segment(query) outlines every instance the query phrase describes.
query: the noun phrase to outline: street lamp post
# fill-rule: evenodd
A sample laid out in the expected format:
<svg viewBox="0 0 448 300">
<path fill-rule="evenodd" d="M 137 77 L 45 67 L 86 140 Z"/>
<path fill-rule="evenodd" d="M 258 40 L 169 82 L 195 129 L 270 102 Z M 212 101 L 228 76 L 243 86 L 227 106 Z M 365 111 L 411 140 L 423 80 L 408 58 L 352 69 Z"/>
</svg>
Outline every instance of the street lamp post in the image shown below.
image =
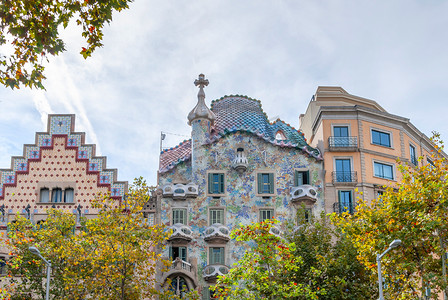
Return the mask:
<svg viewBox="0 0 448 300">
<path fill-rule="evenodd" d="M 47 266 L 47 276 L 46 295 L 46 300 L 49 300 L 49 285 L 50 281 L 51 265 L 50 261 L 47 261 L 41 254 L 39 250 L 35 247 L 29 247 L 29 251 L 34 254 L 39 256 L 45 263 Z"/>
<path fill-rule="evenodd" d="M 379 293 L 379 300 L 384 300 L 383 293 L 383 282 L 381 268 L 381 261 L 382 257 L 392 249 L 397 247 L 401 245 L 402 243 L 402 241 L 397 239 L 390 243 L 389 247 L 381 254 L 377 254 L 377 259 L 376 257 L 378 268 L 378 273 Z"/>
</svg>

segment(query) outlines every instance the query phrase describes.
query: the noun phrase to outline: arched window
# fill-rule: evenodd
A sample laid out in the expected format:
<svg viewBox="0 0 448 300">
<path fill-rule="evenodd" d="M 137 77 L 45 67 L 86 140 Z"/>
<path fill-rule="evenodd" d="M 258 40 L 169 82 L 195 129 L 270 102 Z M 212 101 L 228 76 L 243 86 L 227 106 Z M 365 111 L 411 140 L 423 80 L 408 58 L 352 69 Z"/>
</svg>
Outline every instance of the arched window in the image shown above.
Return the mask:
<svg viewBox="0 0 448 300">
<path fill-rule="evenodd" d="M 73 203 L 74 195 L 74 189 L 72 188 L 66 188 L 64 192 L 64 202 L 67 203 Z"/>
<path fill-rule="evenodd" d="M 49 198 L 50 192 L 48 188 L 41 188 L 40 191 L 40 202 L 49 202 Z"/>
<path fill-rule="evenodd" d="M 174 293 L 182 298 L 188 293 L 189 289 L 186 281 L 185 278 L 181 277 L 182 276 L 178 276 L 174 278 L 173 277 L 171 284 L 171 289 Z"/>
<path fill-rule="evenodd" d="M 51 202 L 55 203 L 59 203 L 62 202 L 62 189 L 60 188 L 55 188 L 53 189 L 52 190 L 52 198 Z"/>
</svg>

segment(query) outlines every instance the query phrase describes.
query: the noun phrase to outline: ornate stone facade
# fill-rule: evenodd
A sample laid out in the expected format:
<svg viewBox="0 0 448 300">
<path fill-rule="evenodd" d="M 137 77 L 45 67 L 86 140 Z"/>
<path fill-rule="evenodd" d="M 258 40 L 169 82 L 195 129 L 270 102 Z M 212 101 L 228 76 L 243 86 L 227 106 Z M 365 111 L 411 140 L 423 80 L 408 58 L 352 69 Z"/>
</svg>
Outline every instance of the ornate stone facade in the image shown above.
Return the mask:
<svg viewBox="0 0 448 300">
<path fill-rule="evenodd" d="M 287 223 L 297 224 L 296 207 L 304 204 L 315 215 L 320 213 L 325 207 L 323 195 L 323 169 L 322 156 L 318 150 L 309 146 L 302 133 L 280 120 L 270 123 L 262 109 L 260 101 L 243 96 L 226 96 L 213 102 L 210 110 L 205 106 L 203 85 L 199 84 L 198 104 L 188 117 L 189 123 L 192 127 L 192 138 L 173 148 L 163 151 L 160 156 L 160 165 L 158 183 L 159 222 L 174 228 L 173 234 L 163 255 L 174 260 L 173 268 L 168 272 L 160 274 L 161 280 L 172 279 L 172 287 L 180 293 L 182 287 L 199 290 L 205 300 L 210 298 L 208 286 L 214 283 L 217 275 L 225 274 L 242 256 L 248 245 L 238 244 L 229 238 L 229 232 L 236 227 L 269 218 L 275 218 L 281 222 L 272 234 L 281 234 Z M 204 81 L 204 76 L 200 75 L 199 81 Z M 197 113 L 199 105 L 202 113 Z"/>
</svg>

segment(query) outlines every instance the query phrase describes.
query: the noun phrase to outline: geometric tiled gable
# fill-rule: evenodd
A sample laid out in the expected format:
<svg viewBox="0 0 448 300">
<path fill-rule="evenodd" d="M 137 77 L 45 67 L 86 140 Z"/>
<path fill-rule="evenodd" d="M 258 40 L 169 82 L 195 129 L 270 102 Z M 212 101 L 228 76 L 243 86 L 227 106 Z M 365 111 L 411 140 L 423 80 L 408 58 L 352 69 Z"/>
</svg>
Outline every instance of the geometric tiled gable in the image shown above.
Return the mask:
<svg viewBox="0 0 448 300">
<path fill-rule="evenodd" d="M 95 145 L 84 145 L 85 133 L 79 132 L 74 132 L 75 124 L 75 115 L 71 114 L 69 115 L 49 115 L 48 120 L 47 131 L 36 133 L 35 144 L 28 144 L 24 145 L 23 156 L 19 157 L 12 157 L 11 169 L 0 169 L 0 200 L 5 198 L 5 186 L 16 186 L 17 174 L 28 174 L 30 162 L 42 160 L 42 149 L 53 149 L 55 138 L 65 138 L 65 149 L 75 150 L 76 156 L 75 158 L 77 162 L 85 162 L 85 169 L 88 174 L 96 174 L 98 178 L 97 182 L 98 186 L 105 187 L 109 190 L 114 198 L 122 198 L 127 190 L 127 182 L 123 182 L 117 181 L 117 169 L 106 169 L 106 157 L 95 157 Z"/>
</svg>

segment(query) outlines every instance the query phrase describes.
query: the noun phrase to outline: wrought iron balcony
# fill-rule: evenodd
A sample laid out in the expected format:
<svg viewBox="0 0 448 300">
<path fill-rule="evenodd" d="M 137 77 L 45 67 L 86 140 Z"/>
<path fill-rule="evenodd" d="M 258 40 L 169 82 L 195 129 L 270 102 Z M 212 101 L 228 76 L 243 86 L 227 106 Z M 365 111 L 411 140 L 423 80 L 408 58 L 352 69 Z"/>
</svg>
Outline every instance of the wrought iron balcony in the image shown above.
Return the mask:
<svg viewBox="0 0 448 300">
<path fill-rule="evenodd" d="M 192 239 L 192 231 L 189 226 L 179 223 L 177 223 L 172 226 L 168 229 L 171 229 L 173 233 L 172 234 L 169 238 L 168 240 L 170 241 L 183 242 L 190 242 Z"/>
<path fill-rule="evenodd" d="M 168 184 L 164 186 L 163 185 L 162 191 L 163 197 L 171 197 L 176 200 L 184 200 L 188 197 L 197 197 L 198 195 L 198 185 L 196 185 L 192 183 L 187 183 L 189 184 Z"/>
<path fill-rule="evenodd" d="M 204 280 L 209 281 L 211 281 L 216 280 L 217 276 L 229 274 L 228 273 L 230 269 L 228 266 L 227 266 L 219 264 L 214 264 L 216 265 L 208 265 L 204 268 L 203 272 L 203 276 Z"/>
<path fill-rule="evenodd" d="M 348 172 L 342 171 L 335 171 L 333 172 L 332 173 L 332 180 L 333 184 L 337 184 L 352 185 L 357 183 L 357 172 L 355 171 Z"/>
<path fill-rule="evenodd" d="M 317 200 L 317 193 L 316 188 L 310 185 L 299 185 L 301 186 L 297 186 L 291 187 L 290 191 L 291 201 L 294 202 L 305 202 L 306 204 L 313 205 Z"/>
<path fill-rule="evenodd" d="M 206 228 L 204 236 L 204 240 L 208 242 L 212 241 L 216 241 L 227 242 L 230 240 L 230 232 L 228 228 L 222 224 L 216 223 Z"/>
<path fill-rule="evenodd" d="M 356 210 L 356 203 L 355 203 L 351 201 L 348 203 L 343 204 L 338 202 L 337 202 L 333 204 L 333 211 L 340 214 L 346 212 L 353 214 Z"/>
<path fill-rule="evenodd" d="M 330 137 L 329 138 L 329 150 L 332 151 L 357 151 L 358 147 L 358 143 L 357 138 L 356 136 L 344 137 L 338 137 L 332 136 Z"/>
</svg>

